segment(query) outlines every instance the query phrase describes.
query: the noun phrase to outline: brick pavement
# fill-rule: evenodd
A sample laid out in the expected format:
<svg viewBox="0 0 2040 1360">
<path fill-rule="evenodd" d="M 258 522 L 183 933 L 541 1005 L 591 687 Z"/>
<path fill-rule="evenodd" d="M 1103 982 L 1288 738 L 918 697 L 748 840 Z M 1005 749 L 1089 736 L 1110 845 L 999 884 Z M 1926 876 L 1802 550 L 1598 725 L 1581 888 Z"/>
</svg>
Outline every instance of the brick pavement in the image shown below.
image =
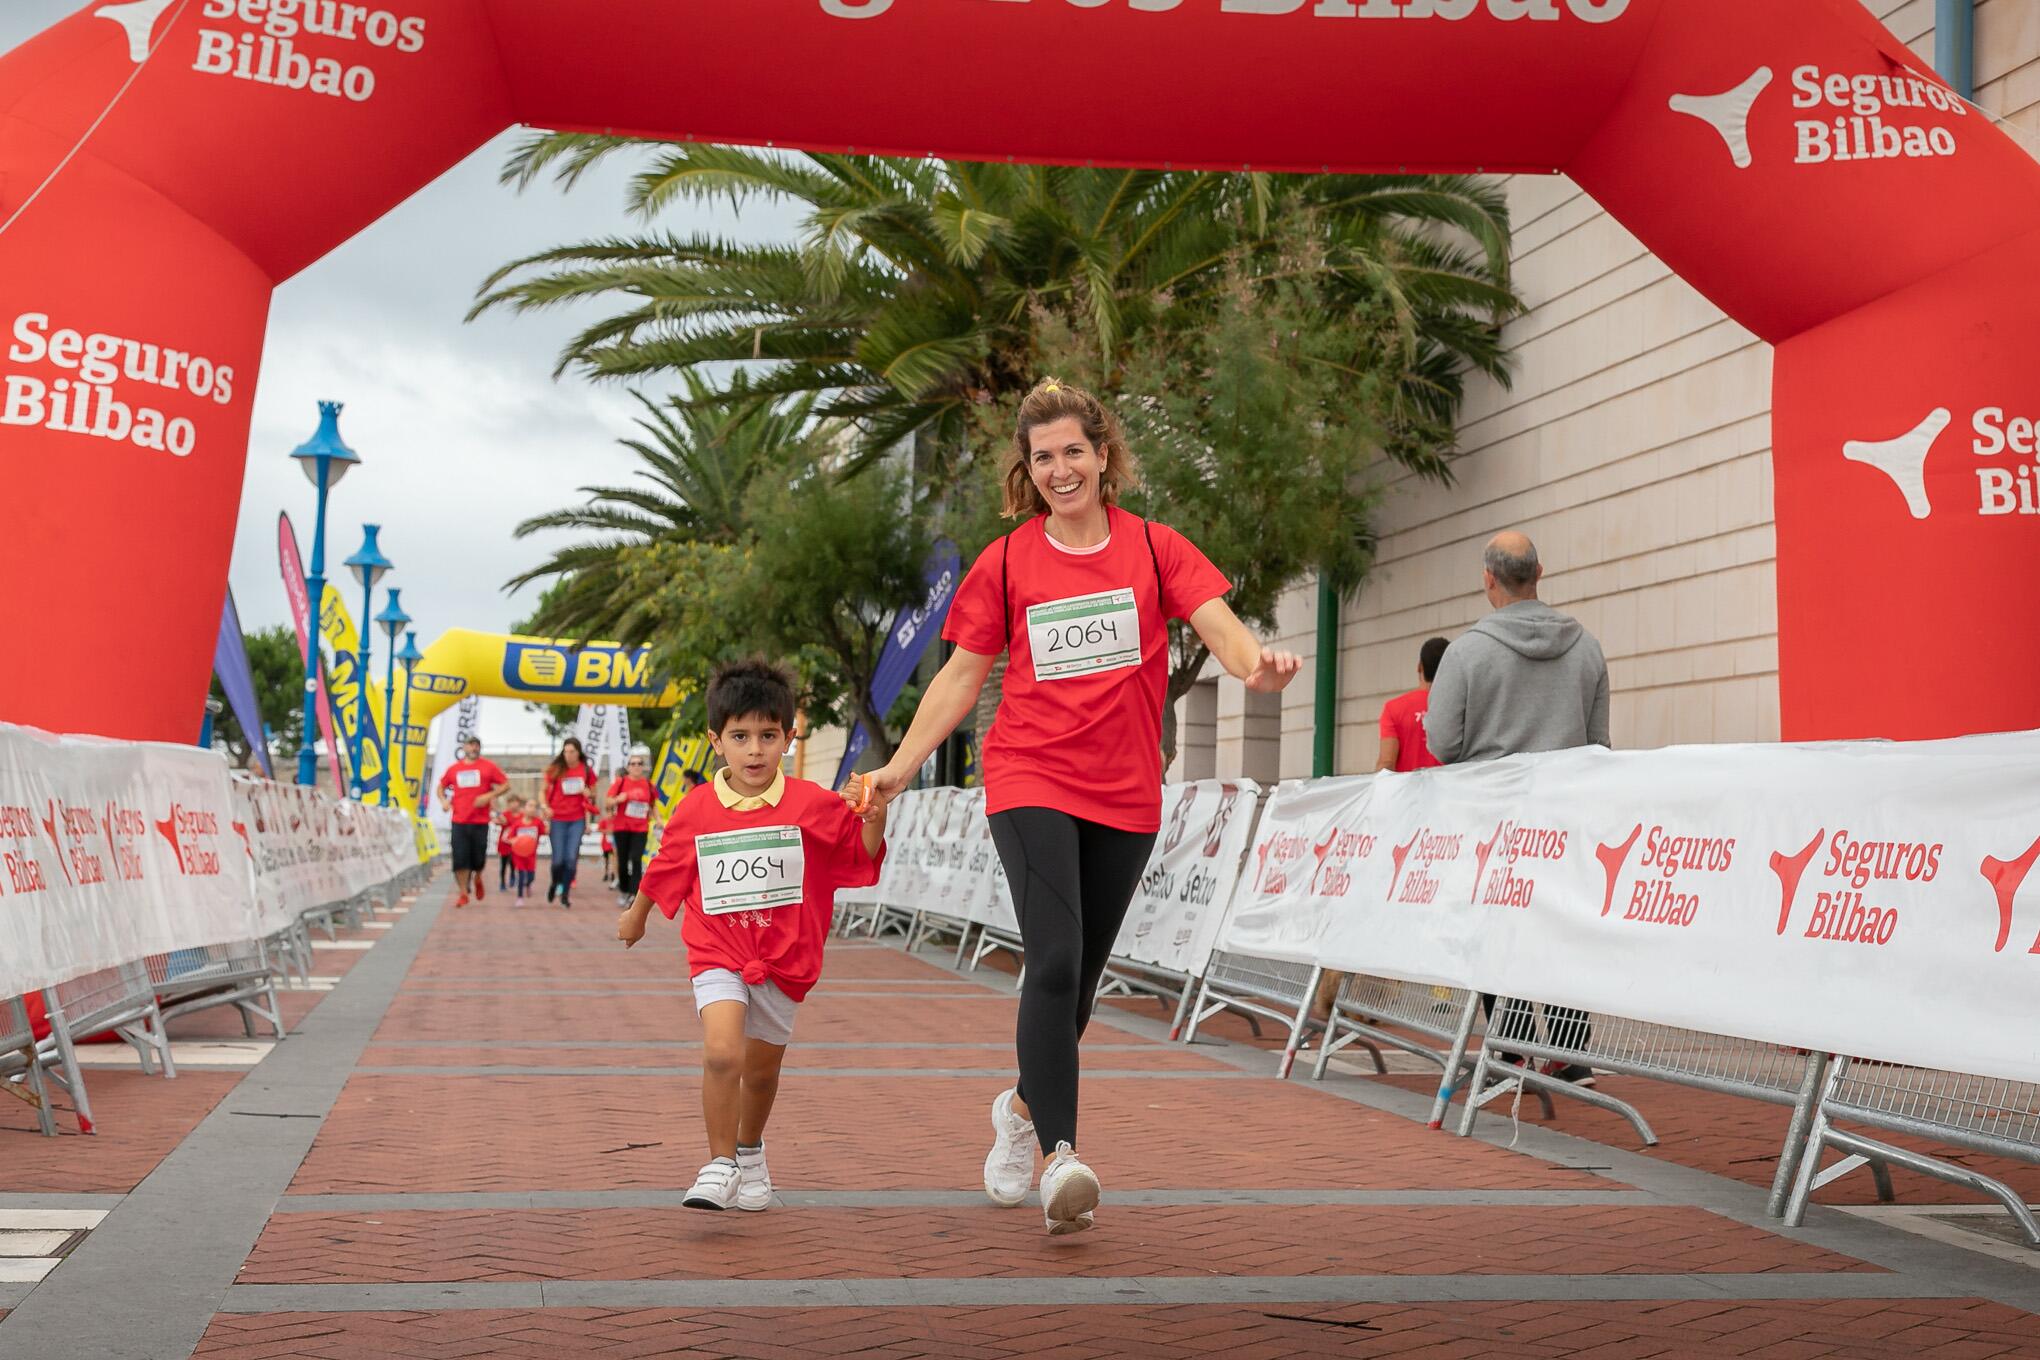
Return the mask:
<svg viewBox="0 0 2040 1360">
<path fill-rule="evenodd" d="M 1637 1097 L 1666 1138 L 1654 1160 L 1637 1161 L 1628 1127 L 1562 1101 L 1556 1125 L 1608 1147 L 1550 1141 L 1527 1103 L 1520 1151 L 1427 1131 L 1364 1091 L 1427 1092 L 1423 1077 L 1272 1080 L 1271 1037 L 1255 1042 L 1235 1016 L 1195 1049 L 1162 1044 L 1153 1001 L 1116 1002 L 1086 1041 L 1084 1147 L 1108 1189 L 1098 1230 L 1049 1240 L 1034 1209 L 1000 1212 L 981 1202 L 986 1103 L 1010 1061 L 1013 997 L 999 979 L 865 942 L 833 949 L 823 985 L 804 1008 L 769 1143 L 784 1203 L 765 1215 L 706 1215 L 674 1207 L 704 1154 L 692 1072 L 700 1038 L 670 926 L 628 955 L 607 942 L 613 916 L 593 900 L 574 911 L 508 910 L 497 898 L 457 913 L 423 902 L 429 930 L 266 1225 L 231 1252 L 218 1313 L 165 1356 L 2040 1356 L 2040 1272 L 1819 1214 L 1805 1232 L 1764 1225 L 1753 1186 L 1767 1183 L 1782 1111 L 1646 1084 Z M 105 1134 L 44 1142 L 0 1105 L 0 1208 L 11 1191 L 126 1191 L 243 1078 L 194 1071 L 174 1083 L 109 1070 L 92 1075 Z M 286 1002 L 310 1041 L 370 951 L 322 950 L 314 970 L 344 979 Z M 1714 1173 L 1695 1182 L 1649 1176 L 1676 1163 Z"/>
</svg>

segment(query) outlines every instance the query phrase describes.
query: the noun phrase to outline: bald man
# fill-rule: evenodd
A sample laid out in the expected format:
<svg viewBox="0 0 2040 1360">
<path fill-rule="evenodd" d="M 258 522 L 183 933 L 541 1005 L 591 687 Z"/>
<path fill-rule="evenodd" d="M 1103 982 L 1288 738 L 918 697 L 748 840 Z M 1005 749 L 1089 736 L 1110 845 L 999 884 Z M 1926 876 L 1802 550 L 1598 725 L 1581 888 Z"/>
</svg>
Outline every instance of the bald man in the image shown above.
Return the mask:
<svg viewBox="0 0 2040 1360">
<path fill-rule="evenodd" d="M 1430 696 L 1426 727 L 1430 752 L 1444 764 L 1489 760 L 1515 754 L 1609 744 L 1609 681 L 1601 646 L 1577 621 L 1537 599 L 1543 568 L 1529 537 L 1507 530 L 1488 541 L 1483 554 L 1483 587 L 1493 611 L 1451 644 L 1438 668 Z"/>
<path fill-rule="evenodd" d="M 1549 607 L 1536 597 L 1543 570 L 1533 542 L 1520 532 L 1506 531 L 1490 539 L 1483 552 L 1483 592 L 1494 610 L 1448 647 L 1432 686 L 1427 717 L 1428 746 L 1435 757 L 1445 764 L 1490 760 L 1510 755 L 1609 744 L 1609 680 L 1600 644 L 1576 620 Z M 1536 1039 L 1532 1009 L 1521 1000 L 1510 1000 L 1496 1020 L 1496 997 L 1484 995 L 1492 1042 Z M 1545 1022 L 1552 1045 L 1583 1050 L 1592 1043 L 1589 1015 L 1570 1007 L 1546 1006 Z M 1552 1061 L 1541 1069 L 1546 1075 L 1579 1085 L 1594 1085 L 1594 1073 L 1589 1066 Z M 1510 1053 L 1504 1062 L 1522 1061 Z"/>
</svg>

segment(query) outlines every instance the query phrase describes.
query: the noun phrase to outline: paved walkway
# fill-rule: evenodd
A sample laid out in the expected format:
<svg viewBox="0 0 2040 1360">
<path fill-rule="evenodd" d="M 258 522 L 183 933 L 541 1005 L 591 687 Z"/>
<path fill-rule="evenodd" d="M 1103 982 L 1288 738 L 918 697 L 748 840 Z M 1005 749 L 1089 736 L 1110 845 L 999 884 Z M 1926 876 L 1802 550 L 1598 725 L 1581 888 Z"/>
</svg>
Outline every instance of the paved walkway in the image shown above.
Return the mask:
<svg viewBox="0 0 2040 1360">
<path fill-rule="evenodd" d="M 1423 1075 L 1274 1081 L 1270 1054 L 1229 1018 L 1195 1048 L 1168 1045 L 1153 1002 L 1109 1007 L 1088 1039 L 1084 1148 L 1108 1189 L 1096 1232 L 1050 1240 L 1035 1209 L 995 1211 L 975 1186 L 989 1131 L 984 1107 L 1008 1075 L 1013 1009 L 1009 981 L 871 943 L 835 946 L 824 982 L 803 1010 L 769 1144 L 781 1202 L 766 1215 L 692 1213 L 677 1204 L 704 1154 L 696 1104 L 698 1033 L 672 928 L 627 955 L 608 942 L 609 910 L 450 909 L 439 888 L 387 928 L 318 952 L 332 989 L 288 998 L 296 1033 L 248 1069 L 188 1070 L 174 1082 L 94 1069 L 98 1138 L 37 1139 L 21 1111 L 0 1107 L 0 1214 L 106 1212 L 40 1285 L 1 1284 L 0 1356 L 121 1357 L 1000 1356 L 1893 1356 L 2040 1356 L 2040 1264 L 1929 1239 L 1877 1218 L 1821 1207 L 1802 1232 L 1776 1231 L 1761 1212 L 1783 1112 L 1644 1086 L 1638 1093 L 1666 1142 L 1642 1156 L 1616 1121 L 1562 1105 L 1558 1127 L 1492 1118 L 1473 1142 L 1426 1130 Z M 182 1041 L 237 1034 L 232 1018 L 210 1014 L 177 1026 Z M 1902 1199 L 1940 1203 L 1948 1188 L 1902 1177 Z"/>
</svg>

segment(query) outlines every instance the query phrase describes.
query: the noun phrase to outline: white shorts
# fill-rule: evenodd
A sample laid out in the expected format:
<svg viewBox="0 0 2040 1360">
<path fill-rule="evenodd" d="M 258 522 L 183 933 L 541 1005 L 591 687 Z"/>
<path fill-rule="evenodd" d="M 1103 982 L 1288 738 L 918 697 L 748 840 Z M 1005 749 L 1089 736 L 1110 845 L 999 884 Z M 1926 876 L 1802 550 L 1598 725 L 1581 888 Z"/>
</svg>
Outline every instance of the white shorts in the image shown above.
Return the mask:
<svg viewBox="0 0 2040 1360">
<path fill-rule="evenodd" d="M 790 1041 L 797 1004 L 769 979 L 756 986 L 748 985 L 739 974 L 731 970 L 717 968 L 693 975 L 692 986 L 697 1012 L 713 1002 L 735 1001 L 746 1004 L 745 1036 L 784 1047 Z"/>
</svg>

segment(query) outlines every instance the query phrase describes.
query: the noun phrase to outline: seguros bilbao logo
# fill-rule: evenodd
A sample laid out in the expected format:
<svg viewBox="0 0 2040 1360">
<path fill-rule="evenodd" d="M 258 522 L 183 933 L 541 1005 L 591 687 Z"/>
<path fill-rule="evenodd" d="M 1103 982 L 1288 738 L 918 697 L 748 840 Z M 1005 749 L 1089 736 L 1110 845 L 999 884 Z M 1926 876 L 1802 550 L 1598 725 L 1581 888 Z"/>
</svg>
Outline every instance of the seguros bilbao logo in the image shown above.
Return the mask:
<svg viewBox="0 0 2040 1360">
<path fill-rule="evenodd" d="M 1905 70 L 1864 73 L 1826 71 L 1816 64 L 1802 64 L 1790 72 L 1795 166 L 1817 166 L 1869 161 L 1950 157 L 1958 153 L 1958 139 L 1952 121 L 1969 116 L 1965 101 L 1941 83 Z M 1673 94 L 1668 102 L 1671 111 L 1706 123 L 1721 137 L 1736 168 L 1748 169 L 1755 163 L 1750 124 L 1759 102 L 1776 81 L 1773 68 L 1764 64 L 1731 88 L 1712 94 Z"/>
<path fill-rule="evenodd" d="M 1597 844 L 1596 855 L 1603 868 L 1606 887 L 1601 917 L 1609 915 L 1619 887 L 1627 880 L 1631 888 L 1622 920 L 1690 928 L 1701 906 L 1699 875 L 1727 873 L 1733 866 L 1736 838 L 1675 833 L 1658 824 L 1646 830 L 1639 822 L 1622 842 Z M 1644 843 L 1635 874 L 1624 873 L 1639 839 Z"/>
<path fill-rule="evenodd" d="M 653 689 L 649 649 L 632 649 L 600 644 L 581 646 L 513 642 L 506 644 L 501 674 L 504 684 L 514 690 L 612 696 L 645 694 Z"/>
<path fill-rule="evenodd" d="M 1813 892 L 1813 908 L 1802 935 L 1823 941 L 1883 945 L 1893 940 L 1901 917 L 1896 905 L 1867 899 L 1866 894 L 1883 895 L 1885 884 L 1934 882 L 1946 845 L 1936 842 L 1866 839 L 1840 827 L 1830 838 L 1823 827 L 1805 847 L 1791 853 L 1772 852 L 1768 865 L 1779 880 L 1782 895 L 1776 933 L 1782 936 L 1791 925 L 1801 885 L 1824 845 L 1828 851 L 1814 877 L 1828 885 Z"/>
<path fill-rule="evenodd" d="M 2006 407 L 1994 405 L 1977 408 L 1969 414 L 1970 453 L 1981 461 L 1972 468 L 1977 478 L 1978 517 L 2040 516 L 2040 418 L 2009 413 Z M 1843 458 L 1882 471 L 1898 489 L 1912 518 L 1925 521 L 1934 511 L 1925 478 L 1927 461 L 1955 419 L 1952 409 L 1938 406 L 1908 432 L 1885 440 L 1848 440 L 1843 446 Z"/>
</svg>

